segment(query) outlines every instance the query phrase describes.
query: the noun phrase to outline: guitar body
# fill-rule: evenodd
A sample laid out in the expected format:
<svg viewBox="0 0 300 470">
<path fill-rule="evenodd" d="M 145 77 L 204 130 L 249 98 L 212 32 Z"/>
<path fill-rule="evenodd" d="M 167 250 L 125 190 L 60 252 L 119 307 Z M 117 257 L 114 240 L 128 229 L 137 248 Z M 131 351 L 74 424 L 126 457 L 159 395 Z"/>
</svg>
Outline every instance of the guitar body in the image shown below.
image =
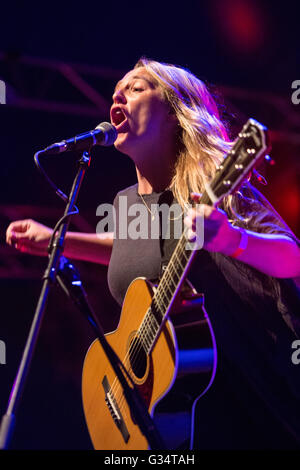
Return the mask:
<svg viewBox="0 0 300 470">
<path fill-rule="evenodd" d="M 108 341 L 129 372 L 146 404 L 149 411 L 164 442 L 164 449 L 191 448 L 193 439 L 193 416 L 196 399 L 208 389 L 213 379 L 216 366 L 216 349 L 212 331 L 203 306 L 203 296 L 189 295 L 188 300 L 184 300 L 164 324 L 149 355 L 141 346 L 137 332 L 151 304 L 155 288 L 150 282 L 142 278 L 138 278 L 131 283 L 126 294 L 117 331 L 105 335 Z M 82 388 L 83 406 L 91 439 L 95 449 L 114 450 L 145 450 L 149 448 L 148 442 L 136 424 L 123 394 L 121 386 L 98 340 L 95 340 L 89 348 L 83 365 Z"/>
</svg>

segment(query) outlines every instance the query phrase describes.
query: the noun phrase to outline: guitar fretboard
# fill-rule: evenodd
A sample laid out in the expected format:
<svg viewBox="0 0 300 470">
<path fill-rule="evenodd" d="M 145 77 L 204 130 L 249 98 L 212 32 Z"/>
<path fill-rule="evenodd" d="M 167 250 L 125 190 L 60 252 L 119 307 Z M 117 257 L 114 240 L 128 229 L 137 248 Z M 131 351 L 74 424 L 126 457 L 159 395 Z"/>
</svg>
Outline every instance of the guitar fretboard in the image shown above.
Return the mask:
<svg viewBox="0 0 300 470">
<path fill-rule="evenodd" d="M 166 320 L 172 305 L 180 288 L 196 251 L 192 249 L 192 244 L 188 241 L 186 229 L 179 240 L 160 281 L 153 298 L 151 305 L 146 314 L 139 330 L 139 336 L 142 342 L 144 350 L 149 354 L 154 346 L 163 325 Z M 211 203 L 207 193 L 204 193 L 200 202 L 208 204 Z"/>
<path fill-rule="evenodd" d="M 188 266 L 194 252 L 192 250 L 188 251 L 186 248 L 188 242 L 184 232 L 181 237 L 166 268 L 153 297 L 151 305 L 146 314 L 139 330 L 139 336 L 142 340 L 145 351 L 149 354 L 151 351 L 154 345 L 173 302 L 184 278 L 184 274 Z"/>
</svg>

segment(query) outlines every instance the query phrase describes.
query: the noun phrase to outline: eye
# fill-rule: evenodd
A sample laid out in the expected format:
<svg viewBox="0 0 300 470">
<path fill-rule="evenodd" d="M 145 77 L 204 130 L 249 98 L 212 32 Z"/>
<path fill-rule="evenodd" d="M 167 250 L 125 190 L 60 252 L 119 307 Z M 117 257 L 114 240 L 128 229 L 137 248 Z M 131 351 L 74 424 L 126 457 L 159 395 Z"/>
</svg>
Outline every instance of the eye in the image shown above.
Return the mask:
<svg viewBox="0 0 300 470">
<path fill-rule="evenodd" d="M 132 85 L 132 90 L 138 92 L 140 92 L 144 90 L 144 88 L 140 86 L 134 85 L 133 87 Z"/>
<path fill-rule="evenodd" d="M 134 92 L 140 92 L 144 91 L 145 87 L 145 84 L 140 80 L 135 80 L 131 83 L 130 90 Z"/>
</svg>

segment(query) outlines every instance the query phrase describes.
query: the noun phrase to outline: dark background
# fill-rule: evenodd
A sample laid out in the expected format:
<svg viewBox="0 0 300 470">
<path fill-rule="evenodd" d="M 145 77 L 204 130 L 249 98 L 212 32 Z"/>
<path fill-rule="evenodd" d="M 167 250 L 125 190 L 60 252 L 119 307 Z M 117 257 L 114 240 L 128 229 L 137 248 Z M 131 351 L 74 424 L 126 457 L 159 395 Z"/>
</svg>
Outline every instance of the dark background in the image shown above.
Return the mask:
<svg viewBox="0 0 300 470">
<path fill-rule="evenodd" d="M 291 103 L 292 81 L 300 80 L 299 9 L 296 2 L 271 2 L 251 0 L 164 2 L 114 2 L 54 3 L 6 2 L 1 8 L 0 51 L 0 78 L 7 84 L 7 104 L 0 106 L 0 132 L 2 172 L 0 208 L 1 227 L 0 264 L 1 288 L 0 339 L 6 343 L 6 365 L 0 365 L 0 415 L 4 413 L 28 333 L 41 287 L 41 278 L 47 260 L 20 254 L 5 244 L 5 230 L 12 220 L 30 217 L 52 226 L 63 212 L 64 204 L 54 194 L 34 165 L 33 156 L 36 151 L 62 139 L 93 128 L 100 122 L 109 119 L 108 108 L 115 82 L 143 56 L 187 67 L 211 86 L 212 91 L 222 95 L 224 116 L 232 126 L 232 138 L 249 116 L 259 120 L 270 129 L 273 146 L 271 155 L 276 165 L 263 166 L 261 171 L 268 182 L 268 186 L 258 186 L 296 233 L 300 236 L 300 169 L 299 164 L 300 142 L 300 105 Z M 93 336 L 86 321 L 74 308 L 59 288 L 51 291 L 32 365 L 19 411 L 12 446 L 16 449 L 91 449 L 81 404 L 81 374 L 84 357 Z M 96 209 L 99 204 L 112 201 L 117 191 L 135 182 L 135 170 L 130 160 L 113 149 L 93 148 L 92 164 L 85 178 L 79 200 L 80 215 L 73 218 L 72 229 L 93 232 L 97 224 Z M 113 329 L 117 324 L 119 309 L 109 294 L 106 279 L 106 268 L 82 262 L 77 264 L 90 299 L 106 331 Z M 63 191 L 68 192 L 76 170 L 76 160 L 71 153 L 63 157 L 50 159 L 44 165 Z M 61 64 L 68 64 L 84 81 L 84 85 L 72 84 Z M 89 88 L 101 95 L 104 102 L 102 107 L 86 95 Z"/>
</svg>

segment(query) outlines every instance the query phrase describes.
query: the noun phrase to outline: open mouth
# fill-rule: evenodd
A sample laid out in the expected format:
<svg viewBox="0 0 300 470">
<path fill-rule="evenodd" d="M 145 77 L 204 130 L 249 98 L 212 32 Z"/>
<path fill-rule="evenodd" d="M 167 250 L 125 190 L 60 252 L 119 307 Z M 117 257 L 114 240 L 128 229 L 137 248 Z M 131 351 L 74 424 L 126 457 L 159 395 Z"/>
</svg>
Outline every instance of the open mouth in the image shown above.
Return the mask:
<svg viewBox="0 0 300 470">
<path fill-rule="evenodd" d="M 124 113 L 121 108 L 117 107 L 116 107 L 111 110 L 111 120 L 112 124 L 116 127 L 120 126 L 126 119 L 126 117 Z"/>
</svg>

